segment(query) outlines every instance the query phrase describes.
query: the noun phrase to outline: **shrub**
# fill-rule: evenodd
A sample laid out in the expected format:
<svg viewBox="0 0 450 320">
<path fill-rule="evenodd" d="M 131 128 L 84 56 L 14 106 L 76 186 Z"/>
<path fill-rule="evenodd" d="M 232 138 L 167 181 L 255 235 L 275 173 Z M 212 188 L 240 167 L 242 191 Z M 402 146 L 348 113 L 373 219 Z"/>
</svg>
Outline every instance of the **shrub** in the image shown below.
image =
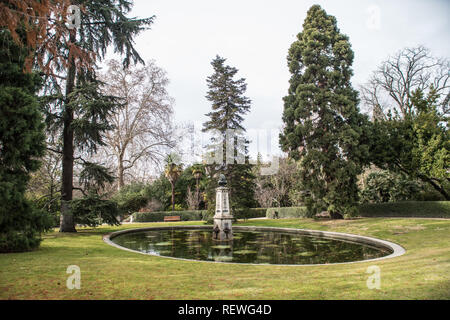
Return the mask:
<svg viewBox="0 0 450 320">
<path fill-rule="evenodd" d="M 403 202 L 398 202 L 374 204 L 364 204 L 359 206 L 359 216 L 364 217 L 421 217 L 444 218 L 450 218 L 450 201 L 427 201 L 423 202 L 419 201 L 407 201 Z"/>
<path fill-rule="evenodd" d="M 53 219 L 51 215 L 34 207 L 34 205 L 29 201 L 23 199 L 15 203 L 15 214 L 4 215 L 0 215 L 0 253 L 21 252 L 33 250 L 38 247 L 41 241 L 41 233 L 49 231 L 51 228 L 53 223 Z"/>
<path fill-rule="evenodd" d="M 148 198 L 145 194 L 144 186 L 140 184 L 133 184 L 124 187 L 113 197 L 113 201 L 117 202 L 118 208 L 121 214 L 130 214 L 139 210 L 147 205 Z"/>
<path fill-rule="evenodd" d="M 382 170 L 370 173 L 364 181 L 364 187 L 360 194 L 362 203 L 377 203 L 401 201 L 416 200 L 421 189 L 418 181 L 408 179 L 407 177 L 403 175 Z"/>
<path fill-rule="evenodd" d="M 184 211 L 184 210 L 181 204 L 175 204 L 174 206 L 174 210 L 177 211 Z"/>
<path fill-rule="evenodd" d="M 138 212 L 133 214 L 133 222 L 160 222 L 164 221 L 164 216 L 180 216 L 182 221 L 198 221 L 206 219 L 207 215 L 207 210 L 196 210 L 194 211 L 178 211 L 174 212 L 170 211 L 148 212 Z"/>
<path fill-rule="evenodd" d="M 239 209 L 235 210 L 234 217 L 237 219 L 246 219 L 257 218 L 266 217 L 266 213 L 267 209 L 265 208 L 247 208 L 245 209 Z"/>
<path fill-rule="evenodd" d="M 424 190 L 420 192 L 415 200 L 420 201 L 445 201 L 445 197 L 439 192 L 432 188 L 427 185 L 424 185 Z"/>
<path fill-rule="evenodd" d="M 119 214 L 118 206 L 116 202 L 111 200 L 102 200 L 99 196 L 95 195 L 90 195 L 84 198 L 76 199 L 71 201 L 71 209 L 74 216 L 74 220 L 76 224 L 84 225 L 92 227 L 96 227 L 101 224 L 106 223 L 110 225 L 120 225 L 116 218 Z"/>
<path fill-rule="evenodd" d="M 279 208 L 268 208 L 266 213 L 266 217 L 269 218 L 273 219 L 276 217 L 275 212 L 279 213 L 278 214 L 278 218 L 303 218 L 307 217 L 307 208 L 305 207 L 281 207 Z"/>
</svg>

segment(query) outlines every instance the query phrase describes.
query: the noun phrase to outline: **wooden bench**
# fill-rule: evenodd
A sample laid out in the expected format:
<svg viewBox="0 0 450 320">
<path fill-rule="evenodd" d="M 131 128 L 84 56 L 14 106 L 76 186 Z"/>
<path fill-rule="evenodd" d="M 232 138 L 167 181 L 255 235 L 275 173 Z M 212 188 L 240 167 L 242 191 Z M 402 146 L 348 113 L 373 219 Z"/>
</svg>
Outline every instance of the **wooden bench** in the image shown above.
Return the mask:
<svg viewBox="0 0 450 320">
<path fill-rule="evenodd" d="M 164 218 L 164 222 L 177 221 L 181 221 L 181 216 L 165 216 Z"/>
</svg>

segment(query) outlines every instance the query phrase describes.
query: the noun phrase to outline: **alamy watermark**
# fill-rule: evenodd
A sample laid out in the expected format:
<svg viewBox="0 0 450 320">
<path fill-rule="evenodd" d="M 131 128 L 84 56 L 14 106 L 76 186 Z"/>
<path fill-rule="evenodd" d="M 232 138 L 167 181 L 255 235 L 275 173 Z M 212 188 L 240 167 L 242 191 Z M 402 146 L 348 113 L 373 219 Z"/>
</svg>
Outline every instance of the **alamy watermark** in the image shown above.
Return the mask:
<svg viewBox="0 0 450 320">
<path fill-rule="evenodd" d="M 78 5 L 70 5 L 67 10 L 67 26 L 69 30 L 77 29 L 80 27 L 81 23 L 81 11 Z"/>
<path fill-rule="evenodd" d="M 209 165 L 235 165 L 250 164 L 255 165 L 259 164 L 261 166 L 260 171 L 260 175 L 273 175 L 277 173 L 279 169 L 279 157 L 272 154 L 272 142 L 278 141 L 279 130 L 265 129 L 250 129 L 246 134 L 241 130 L 229 129 L 224 132 L 217 130 L 211 130 L 206 135 L 202 135 L 201 147 L 207 152 L 202 151 L 202 163 Z M 252 149 L 253 157 L 248 157 L 249 149 Z M 263 158 L 267 159 L 264 162 Z"/>
<path fill-rule="evenodd" d="M 371 274 L 368 278 L 366 282 L 367 288 L 371 290 L 375 289 L 380 290 L 381 286 L 381 271 L 380 267 L 376 266 L 369 266 L 366 271 L 366 273 Z"/>
<path fill-rule="evenodd" d="M 376 5 L 372 5 L 367 8 L 366 12 L 368 13 L 368 18 L 366 21 L 366 27 L 370 30 L 380 30 L 381 28 L 381 10 L 379 6 Z"/>
<path fill-rule="evenodd" d="M 72 265 L 67 267 L 66 273 L 71 275 L 67 278 L 66 284 L 67 288 L 70 290 L 78 289 L 77 290 L 81 289 L 81 270 L 79 266 L 75 265 Z"/>
</svg>

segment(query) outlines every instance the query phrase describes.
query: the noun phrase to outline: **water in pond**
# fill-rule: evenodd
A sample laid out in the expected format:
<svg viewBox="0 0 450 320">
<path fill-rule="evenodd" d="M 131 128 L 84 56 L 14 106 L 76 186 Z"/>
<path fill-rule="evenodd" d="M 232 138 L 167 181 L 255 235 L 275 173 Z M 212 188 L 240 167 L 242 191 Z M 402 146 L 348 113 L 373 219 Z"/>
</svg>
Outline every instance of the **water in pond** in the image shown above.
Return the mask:
<svg viewBox="0 0 450 320">
<path fill-rule="evenodd" d="M 113 238 L 113 242 L 123 247 L 142 252 L 163 256 L 207 261 L 264 264 L 320 264 L 346 262 L 364 260 L 386 256 L 392 253 L 387 249 L 382 249 L 359 243 L 283 232 L 267 231 L 242 231 L 233 230 L 233 242 L 220 242 L 214 241 L 210 230 L 189 229 L 157 230 L 124 234 Z"/>
</svg>

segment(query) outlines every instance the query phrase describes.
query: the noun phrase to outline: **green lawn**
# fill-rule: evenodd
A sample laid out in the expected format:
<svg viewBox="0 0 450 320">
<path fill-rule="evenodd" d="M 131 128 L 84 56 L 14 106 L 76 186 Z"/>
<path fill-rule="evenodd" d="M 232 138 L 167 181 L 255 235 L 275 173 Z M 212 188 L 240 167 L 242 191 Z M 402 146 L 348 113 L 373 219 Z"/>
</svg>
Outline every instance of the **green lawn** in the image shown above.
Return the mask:
<svg viewBox="0 0 450 320">
<path fill-rule="evenodd" d="M 238 223 L 244 225 L 270 226 L 315 229 L 367 235 L 396 242 L 406 248 L 407 253 L 401 257 L 374 262 L 323 266 L 261 266 L 182 261 L 127 252 L 105 244 L 102 240 L 102 234 L 121 229 L 162 225 L 153 223 L 126 225 L 118 227 L 103 227 L 96 229 L 82 229 L 76 234 L 65 234 L 53 233 L 46 235 L 39 250 L 27 253 L 0 255 L 0 299 L 450 299 L 450 220 L 377 218 L 365 218 L 352 220 L 330 221 L 317 221 L 306 219 L 268 220 L 254 220 Z M 66 286 L 66 270 L 69 265 L 78 265 L 81 269 L 81 290 L 68 290 Z M 381 267 L 381 290 L 369 290 L 366 285 L 367 277 L 366 270 L 371 264 Z M 194 225 L 202 222 L 164 223 L 164 225 Z"/>
</svg>

